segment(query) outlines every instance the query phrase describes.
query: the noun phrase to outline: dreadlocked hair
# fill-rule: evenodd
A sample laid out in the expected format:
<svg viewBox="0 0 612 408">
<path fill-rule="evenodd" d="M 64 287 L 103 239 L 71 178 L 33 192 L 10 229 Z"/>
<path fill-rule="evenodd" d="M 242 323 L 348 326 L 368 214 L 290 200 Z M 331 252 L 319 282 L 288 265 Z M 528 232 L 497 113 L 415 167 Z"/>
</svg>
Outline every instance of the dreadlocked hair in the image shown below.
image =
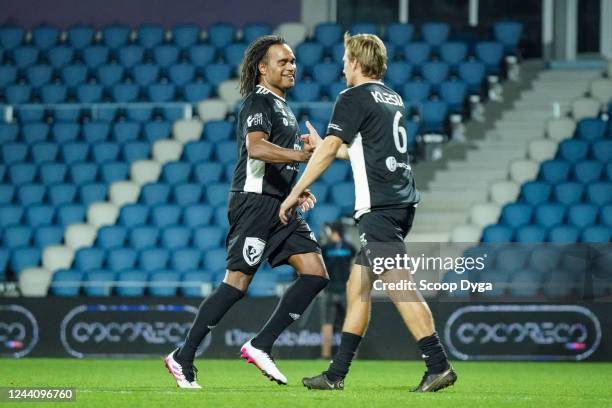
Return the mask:
<svg viewBox="0 0 612 408">
<path fill-rule="evenodd" d="M 256 86 L 259 82 L 260 75 L 258 66 L 266 57 L 269 48 L 273 45 L 278 45 L 287 44 L 283 37 L 275 35 L 267 35 L 259 38 L 251 43 L 245 52 L 244 58 L 240 70 L 240 94 L 244 97 L 253 92 Z"/>
</svg>

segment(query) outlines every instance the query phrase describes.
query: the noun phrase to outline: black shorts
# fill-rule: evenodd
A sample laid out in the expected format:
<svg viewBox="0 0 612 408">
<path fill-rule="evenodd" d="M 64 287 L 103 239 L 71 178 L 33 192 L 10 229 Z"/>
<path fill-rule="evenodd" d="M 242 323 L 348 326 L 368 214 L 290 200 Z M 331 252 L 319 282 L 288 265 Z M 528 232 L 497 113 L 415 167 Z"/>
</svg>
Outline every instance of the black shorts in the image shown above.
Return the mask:
<svg viewBox="0 0 612 408">
<path fill-rule="evenodd" d="M 407 207 L 384 209 L 377 209 L 363 215 L 358 219 L 358 231 L 361 244 L 361 248 L 354 263 L 361 266 L 372 267 L 373 258 L 378 257 L 395 257 L 397 254 L 402 255 L 406 253 L 404 241 L 412 226 L 415 213 L 415 207 L 411 205 Z"/>
<path fill-rule="evenodd" d="M 299 216 L 292 218 L 286 226 L 282 224 L 278 216 L 281 201 L 277 198 L 271 196 L 253 193 L 234 192 L 230 194 L 228 209 L 229 231 L 226 239 L 227 257 L 226 266 L 228 270 L 242 272 L 246 274 L 254 274 L 263 261 L 267 260 L 274 267 L 287 263 L 289 257 L 296 254 L 309 253 L 321 253 L 320 247 L 313 233 L 307 223 Z"/>
</svg>

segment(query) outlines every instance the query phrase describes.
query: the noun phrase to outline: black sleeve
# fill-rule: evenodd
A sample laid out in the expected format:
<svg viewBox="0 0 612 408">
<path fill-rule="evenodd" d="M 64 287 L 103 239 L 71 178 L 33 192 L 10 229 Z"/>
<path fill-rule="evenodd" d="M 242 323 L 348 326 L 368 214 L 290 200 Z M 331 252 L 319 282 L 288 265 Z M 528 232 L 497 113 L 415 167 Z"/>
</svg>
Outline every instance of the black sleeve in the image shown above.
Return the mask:
<svg viewBox="0 0 612 408">
<path fill-rule="evenodd" d="M 251 132 L 260 131 L 270 134 L 272 126 L 271 118 L 272 116 L 272 109 L 267 99 L 259 95 L 253 95 L 253 97 L 244 108 L 242 115 L 245 121 L 243 127 L 245 130 L 245 135 Z"/>
<path fill-rule="evenodd" d="M 359 102 L 357 93 L 348 91 L 339 94 L 335 103 L 331 119 L 326 132 L 327 135 L 333 135 L 339 137 L 344 143 L 349 144 L 353 141 L 364 119 L 364 113 L 363 104 Z"/>
</svg>

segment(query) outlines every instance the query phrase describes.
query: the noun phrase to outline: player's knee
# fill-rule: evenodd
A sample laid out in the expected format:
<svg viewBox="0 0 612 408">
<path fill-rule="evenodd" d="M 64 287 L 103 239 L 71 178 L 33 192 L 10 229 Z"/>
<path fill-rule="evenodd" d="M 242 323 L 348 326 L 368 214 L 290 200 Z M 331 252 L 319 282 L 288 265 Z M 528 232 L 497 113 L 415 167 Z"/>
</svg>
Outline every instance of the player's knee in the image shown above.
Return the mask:
<svg viewBox="0 0 612 408">
<path fill-rule="evenodd" d="M 248 275 L 238 271 L 231 271 L 227 270 L 223 282 L 243 292 L 247 291 L 253 277 L 252 275 Z"/>
</svg>

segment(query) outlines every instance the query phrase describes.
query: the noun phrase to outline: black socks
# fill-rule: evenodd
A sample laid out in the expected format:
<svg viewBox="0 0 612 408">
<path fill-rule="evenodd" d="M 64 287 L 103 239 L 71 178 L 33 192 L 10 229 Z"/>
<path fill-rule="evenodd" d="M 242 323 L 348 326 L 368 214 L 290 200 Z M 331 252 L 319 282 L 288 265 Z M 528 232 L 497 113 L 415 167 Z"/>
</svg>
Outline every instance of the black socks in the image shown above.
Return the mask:
<svg viewBox="0 0 612 408">
<path fill-rule="evenodd" d="M 274 312 L 266 324 L 258 334 L 251 342 L 253 346 L 270 354 L 273 344 L 281 333 L 292 323 L 299 318 L 319 292 L 327 285 L 328 279 L 323 277 L 312 275 L 302 275 L 296 279 L 283 295 Z"/>
<path fill-rule="evenodd" d="M 436 331 L 431 335 L 420 339 L 417 343 L 427 367 L 428 373 L 433 374 L 438 374 L 448 369 L 449 365 L 448 359 L 443 347 Z"/>
<path fill-rule="evenodd" d="M 234 304 L 244 296 L 244 293 L 238 289 L 225 283 L 221 283 L 219 287 L 202 302 L 193 324 L 187 336 L 185 343 L 175 355 L 180 361 L 193 362 L 195 355 L 197 349 L 204 338 Z"/>
<path fill-rule="evenodd" d="M 340 346 L 329 368 L 326 373 L 327 378 L 331 381 L 337 381 L 346 377 L 348 373 L 351 363 L 356 353 L 358 347 L 363 337 L 347 332 L 342 332 Z"/>
</svg>

